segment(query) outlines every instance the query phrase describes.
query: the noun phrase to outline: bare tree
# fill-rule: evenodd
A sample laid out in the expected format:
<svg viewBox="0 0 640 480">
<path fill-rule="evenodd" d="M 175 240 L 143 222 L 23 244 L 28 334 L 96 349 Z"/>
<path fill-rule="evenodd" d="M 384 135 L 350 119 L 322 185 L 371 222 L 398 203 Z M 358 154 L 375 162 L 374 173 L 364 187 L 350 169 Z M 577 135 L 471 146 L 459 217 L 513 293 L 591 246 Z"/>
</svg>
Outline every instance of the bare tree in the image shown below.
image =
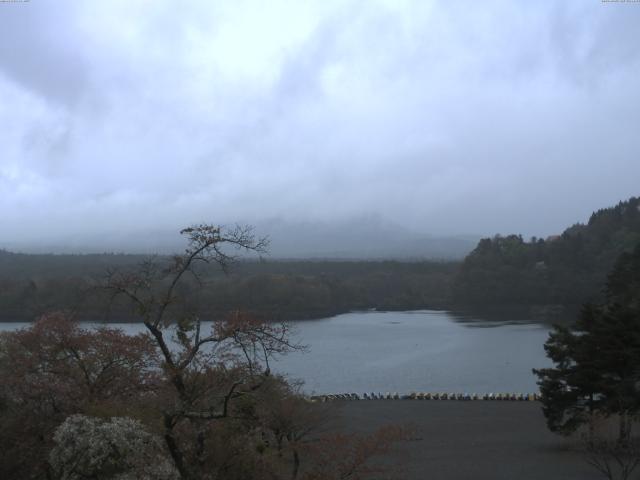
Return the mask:
<svg viewBox="0 0 640 480">
<path fill-rule="evenodd" d="M 267 241 L 254 238 L 250 228 L 240 227 L 230 230 L 202 224 L 182 231 L 189 244 L 184 253 L 170 259 L 155 257 L 128 271 L 109 271 L 102 286 L 114 297 L 127 300 L 148 331 L 132 337 L 114 328 L 83 328 L 65 314 L 50 314 L 26 329 L 0 334 L 0 419 L 5 433 L 0 438 L 0 474 L 8 478 L 72 478 L 96 475 L 101 478 L 158 477 L 155 467 L 167 478 L 200 479 L 354 479 L 374 476 L 383 472 L 368 460 L 386 452 L 391 443 L 403 438 L 398 430 L 382 430 L 369 436 L 325 434 L 318 431 L 330 415 L 324 405 L 308 402 L 295 383 L 270 372 L 271 357 L 303 348 L 292 342 L 287 324 L 269 323 L 246 313 L 232 312 L 224 318 L 202 323 L 196 294 L 199 290 L 209 288 L 207 264 L 227 269 L 235 257 L 223 249 L 227 247 L 262 252 Z M 161 441 L 148 451 L 128 441 L 129 436 L 139 445 Z"/>
<path fill-rule="evenodd" d="M 222 419 L 237 419 L 247 414 L 247 397 L 255 396 L 260 388 L 271 378 L 269 360 L 275 355 L 302 348 L 291 342 L 289 327 L 285 324 L 268 323 L 253 316 L 236 312 L 223 319 L 214 320 L 210 330 L 205 331 L 196 305 L 189 304 L 188 297 L 192 292 L 183 289 L 188 279 L 191 289 L 206 288 L 205 274 L 200 266 L 211 264 L 218 265 L 225 273 L 235 258 L 228 249 L 262 253 L 266 250 L 267 238 L 255 238 L 251 227 L 237 227 L 230 229 L 212 225 L 202 224 L 181 230 L 189 243 L 183 254 L 174 256 L 169 264 L 161 265 L 156 257 L 146 262 L 133 272 L 109 271 L 103 287 L 112 293 L 113 298 L 122 296 L 126 298 L 153 338 L 162 357 L 162 366 L 168 385 L 161 403 L 165 443 L 182 478 L 204 478 L 201 473 L 212 468 L 208 461 L 213 443 L 208 442 L 210 430 L 218 427 Z"/>
<path fill-rule="evenodd" d="M 588 432 L 580 435 L 584 460 L 609 480 L 625 480 L 629 479 L 640 463 L 640 439 L 632 435 L 632 418 L 617 419 L 613 416 L 594 415 L 590 418 Z M 616 426 L 616 421 L 628 423 L 626 434 L 621 436 Z"/>
<path fill-rule="evenodd" d="M 600 472 L 603 476 L 609 480 L 628 480 L 636 469 L 640 463 L 640 444 L 637 439 L 629 439 L 625 441 L 611 440 L 596 438 L 585 443 L 584 456 L 586 462 Z"/>
<path fill-rule="evenodd" d="M 386 425 L 367 435 L 345 434 L 335 433 L 322 436 L 314 442 L 308 442 L 304 445 L 309 457 L 310 465 L 301 477 L 304 480 L 364 480 L 401 478 L 403 474 L 401 466 L 382 462 L 374 463 L 372 459 L 387 455 L 397 442 L 408 440 L 414 436 L 413 429 L 396 425 Z"/>
</svg>

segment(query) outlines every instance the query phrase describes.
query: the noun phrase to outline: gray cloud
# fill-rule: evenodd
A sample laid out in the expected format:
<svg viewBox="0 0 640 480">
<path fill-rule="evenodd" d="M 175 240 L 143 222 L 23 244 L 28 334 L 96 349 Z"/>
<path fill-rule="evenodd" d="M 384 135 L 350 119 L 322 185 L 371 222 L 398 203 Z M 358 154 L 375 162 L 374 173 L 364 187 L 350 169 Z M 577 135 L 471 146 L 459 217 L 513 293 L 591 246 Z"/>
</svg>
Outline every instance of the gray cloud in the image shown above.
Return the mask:
<svg viewBox="0 0 640 480">
<path fill-rule="evenodd" d="M 262 222 L 273 217 L 295 222 L 342 222 L 372 216 L 415 232 L 435 234 L 518 232 L 545 236 L 586 217 L 592 210 L 638 194 L 640 103 L 639 5 L 576 1 L 527 2 L 274 2 L 268 9 L 253 1 L 216 4 L 209 2 L 104 2 L 96 4 L 44 1 L 0 6 L 0 139 L 0 219 L 6 227 L 5 242 L 170 228 L 205 220 Z"/>
<path fill-rule="evenodd" d="M 68 106 L 74 105 L 85 90 L 89 80 L 88 63 L 82 43 L 82 34 L 76 29 L 70 4 L 66 2 L 44 2 L 40 5 L 4 5 L 0 13 L 0 72 L 19 85 L 52 102 Z"/>
</svg>

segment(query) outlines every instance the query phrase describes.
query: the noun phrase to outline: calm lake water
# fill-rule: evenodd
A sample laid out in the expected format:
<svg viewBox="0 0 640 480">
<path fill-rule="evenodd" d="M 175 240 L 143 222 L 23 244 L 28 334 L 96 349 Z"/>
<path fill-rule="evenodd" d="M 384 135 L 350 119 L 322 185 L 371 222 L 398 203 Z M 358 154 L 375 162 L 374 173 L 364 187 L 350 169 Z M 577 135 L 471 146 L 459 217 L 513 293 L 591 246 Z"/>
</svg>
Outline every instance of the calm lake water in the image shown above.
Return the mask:
<svg viewBox="0 0 640 480">
<path fill-rule="evenodd" d="M 309 347 L 307 353 L 296 353 L 280 358 L 272 365 L 272 369 L 305 382 L 304 390 L 309 393 L 380 392 L 408 393 L 414 391 L 476 393 L 505 392 L 535 392 L 537 388 L 531 369 L 550 365 L 543 348 L 549 329 L 548 325 L 524 321 L 487 321 L 468 316 L 462 317 L 439 311 L 415 311 L 411 312 L 354 312 L 325 319 L 291 322 L 295 329 L 295 338 Z M 130 333 L 136 333 L 144 329 L 142 324 L 114 324 Z M 25 323 L 0 323 L 0 331 L 24 327 Z"/>
</svg>

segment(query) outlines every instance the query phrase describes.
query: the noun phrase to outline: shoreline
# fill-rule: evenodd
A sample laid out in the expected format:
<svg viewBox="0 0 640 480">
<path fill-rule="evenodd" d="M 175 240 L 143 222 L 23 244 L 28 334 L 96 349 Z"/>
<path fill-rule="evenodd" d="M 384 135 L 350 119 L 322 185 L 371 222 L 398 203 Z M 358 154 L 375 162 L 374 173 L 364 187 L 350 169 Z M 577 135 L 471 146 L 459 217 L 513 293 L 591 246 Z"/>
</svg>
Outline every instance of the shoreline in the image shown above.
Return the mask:
<svg viewBox="0 0 640 480">
<path fill-rule="evenodd" d="M 540 400 L 540 396 L 539 392 L 530 393 L 512 392 L 488 393 L 479 394 L 440 392 L 416 392 L 414 391 L 409 394 L 389 393 L 365 393 L 361 396 L 356 393 L 326 394 L 314 395 L 307 397 L 312 402 L 316 402 L 323 403 L 337 401 L 359 401 L 392 400 L 432 401 L 435 402 L 441 401 L 464 402 L 470 401 L 527 402 L 536 402 Z"/>
<path fill-rule="evenodd" d="M 374 312 L 406 312 L 435 311 L 446 312 L 457 318 L 496 321 L 512 321 L 514 316 L 529 321 L 540 323 L 565 323 L 572 320 L 579 309 L 577 305 L 538 304 L 522 305 L 501 304 L 497 305 L 476 305 L 435 302 L 430 304 L 401 306 L 393 305 L 385 305 L 369 307 L 340 308 L 273 315 L 248 310 L 248 312 L 261 317 L 269 317 L 272 322 L 312 321 L 320 320 L 351 313 Z M 81 312 L 77 314 L 79 322 L 124 324 L 131 323 L 143 323 L 138 317 L 128 314 L 119 315 L 118 318 L 105 318 L 98 320 L 84 319 Z M 32 323 L 40 316 L 28 317 L 12 316 L 13 317 L 0 316 L 0 323 Z M 222 319 L 226 314 L 220 313 L 211 316 Z"/>
</svg>

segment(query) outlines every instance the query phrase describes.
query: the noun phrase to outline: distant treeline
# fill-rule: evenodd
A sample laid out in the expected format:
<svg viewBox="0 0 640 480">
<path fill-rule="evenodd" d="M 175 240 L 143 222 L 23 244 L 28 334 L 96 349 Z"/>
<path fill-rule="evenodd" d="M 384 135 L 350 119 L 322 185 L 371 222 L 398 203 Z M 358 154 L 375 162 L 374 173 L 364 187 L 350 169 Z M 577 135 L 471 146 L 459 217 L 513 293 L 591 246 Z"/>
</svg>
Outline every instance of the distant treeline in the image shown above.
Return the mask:
<svg viewBox="0 0 640 480">
<path fill-rule="evenodd" d="M 404 310 L 428 308 L 470 309 L 481 311 L 490 307 L 529 306 L 541 307 L 542 315 L 549 310 L 545 306 L 574 306 L 589 301 L 600 301 L 607 274 L 620 254 L 631 251 L 640 241 L 640 199 L 632 198 L 615 206 L 594 212 L 587 224 L 575 224 L 556 237 L 525 240 L 519 235 L 497 236 L 481 240 L 476 248 L 462 262 L 414 261 L 307 261 L 293 260 L 239 261 L 227 276 L 214 267 L 202 272 L 200 280 L 207 283 L 203 294 L 188 300 L 212 318 L 236 309 L 246 310 L 277 320 L 318 318 L 358 309 Z M 133 318 L 122 304 L 111 302 L 99 285 L 106 272 L 113 269 L 135 271 L 147 257 L 140 255 L 110 254 L 86 255 L 27 255 L 0 251 L 0 321 L 29 321 L 44 312 L 54 310 L 73 310 L 81 320 L 127 321 Z M 170 261 L 170 257 L 158 256 L 153 260 L 159 265 Z"/>
<path fill-rule="evenodd" d="M 562 305 L 581 304 L 587 301 L 600 301 L 607 276 L 620 254 L 631 251 L 640 241 L 640 199 L 632 198 L 613 207 L 600 210 L 592 214 L 587 224 L 577 224 L 567 229 L 559 236 L 526 241 L 519 235 L 497 236 L 481 240 L 475 250 L 466 257 L 453 283 L 453 302 L 457 304 L 483 305 L 492 304 L 517 304 Z"/>
<path fill-rule="evenodd" d="M 226 276 L 213 266 L 202 273 L 200 280 L 206 283 L 205 292 L 189 300 L 212 317 L 237 309 L 247 310 L 271 318 L 281 320 L 325 317 L 352 310 L 376 308 L 389 310 L 400 309 L 442 308 L 450 303 L 452 281 L 459 263 L 431 261 L 408 262 L 392 261 L 275 261 L 239 261 Z M 61 309 L 75 311 L 81 320 L 96 320 L 125 321 L 132 318 L 129 311 L 118 302 L 112 302 L 100 288 L 100 282 L 108 270 L 134 270 L 146 257 L 135 255 L 28 255 L 0 252 L 0 319 L 4 321 L 17 321 L 30 320 L 47 311 Z M 159 265 L 169 261 L 169 257 L 156 257 L 154 261 Z"/>
</svg>

